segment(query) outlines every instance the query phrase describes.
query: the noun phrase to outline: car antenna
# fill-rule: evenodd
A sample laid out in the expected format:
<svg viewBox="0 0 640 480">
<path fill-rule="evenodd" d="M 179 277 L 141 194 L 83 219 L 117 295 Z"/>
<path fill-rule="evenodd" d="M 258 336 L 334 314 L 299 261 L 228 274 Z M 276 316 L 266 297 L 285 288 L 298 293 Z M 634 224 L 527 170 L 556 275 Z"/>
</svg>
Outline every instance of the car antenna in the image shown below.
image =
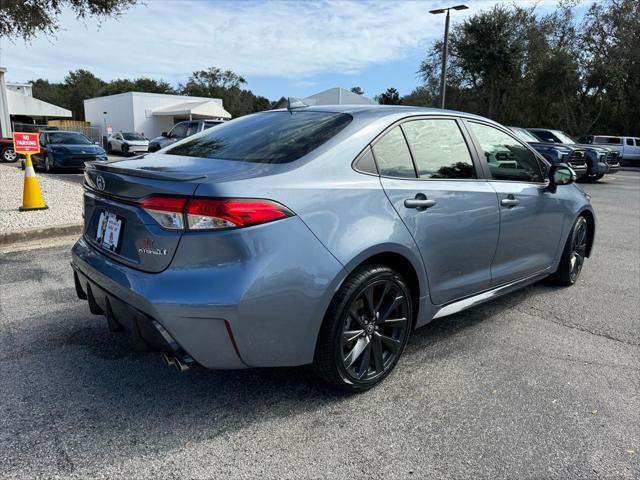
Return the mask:
<svg viewBox="0 0 640 480">
<path fill-rule="evenodd" d="M 297 98 L 291 97 L 287 97 L 287 109 L 291 115 L 292 113 L 293 115 L 293 109 L 294 109 L 306 107 L 309 105 L 306 104 L 301 100 Z"/>
</svg>

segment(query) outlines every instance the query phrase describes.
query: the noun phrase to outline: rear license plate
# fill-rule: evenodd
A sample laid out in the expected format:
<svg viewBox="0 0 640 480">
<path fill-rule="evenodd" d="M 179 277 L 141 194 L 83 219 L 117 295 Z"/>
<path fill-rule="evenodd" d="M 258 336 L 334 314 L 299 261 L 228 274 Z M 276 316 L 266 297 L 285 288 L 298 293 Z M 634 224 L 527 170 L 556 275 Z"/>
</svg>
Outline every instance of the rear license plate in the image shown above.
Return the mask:
<svg viewBox="0 0 640 480">
<path fill-rule="evenodd" d="M 114 252 L 118 249 L 122 224 L 123 220 L 114 214 L 106 211 L 102 211 L 99 218 L 96 236 L 96 240 L 102 247 Z"/>
</svg>

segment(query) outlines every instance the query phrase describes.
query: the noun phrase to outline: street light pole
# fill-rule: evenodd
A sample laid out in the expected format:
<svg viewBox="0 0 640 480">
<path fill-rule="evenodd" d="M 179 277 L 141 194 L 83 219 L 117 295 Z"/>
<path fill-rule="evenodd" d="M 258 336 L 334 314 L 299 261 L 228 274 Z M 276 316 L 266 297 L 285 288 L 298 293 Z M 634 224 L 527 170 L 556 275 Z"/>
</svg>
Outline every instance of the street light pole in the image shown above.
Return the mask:
<svg viewBox="0 0 640 480">
<path fill-rule="evenodd" d="M 435 14 L 446 13 L 445 27 L 442 57 L 442 59 L 440 89 L 440 106 L 443 110 L 445 108 L 446 86 L 448 51 L 448 43 L 450 19 L 450 10 L 464 10 L 469 8 L 465 5 L 459 5 L 441 9 L 432 10 L 428 13 Z"/>
</svg>

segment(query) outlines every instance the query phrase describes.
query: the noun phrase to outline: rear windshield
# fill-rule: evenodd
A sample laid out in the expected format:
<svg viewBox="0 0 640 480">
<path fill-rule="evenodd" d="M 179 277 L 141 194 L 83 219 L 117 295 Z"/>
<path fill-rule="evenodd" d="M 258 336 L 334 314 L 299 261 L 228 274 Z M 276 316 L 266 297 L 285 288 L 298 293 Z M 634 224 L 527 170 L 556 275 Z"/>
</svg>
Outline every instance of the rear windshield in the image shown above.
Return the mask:
<svg viewBox="0 0 640 480">
<path fill-rule="evenodd" d="M 196 136 L 187 139 L 167 149 L 165 153 L 175 155 L 245 161 L 259 163 L 286 163 L 294 161 L 309 153 L 333 137 L 350 123 L 352 119 L 351 115 L 340 113 L 305 111 L 279 111 L 255 114 L 225 123 Z"/>
</svg>

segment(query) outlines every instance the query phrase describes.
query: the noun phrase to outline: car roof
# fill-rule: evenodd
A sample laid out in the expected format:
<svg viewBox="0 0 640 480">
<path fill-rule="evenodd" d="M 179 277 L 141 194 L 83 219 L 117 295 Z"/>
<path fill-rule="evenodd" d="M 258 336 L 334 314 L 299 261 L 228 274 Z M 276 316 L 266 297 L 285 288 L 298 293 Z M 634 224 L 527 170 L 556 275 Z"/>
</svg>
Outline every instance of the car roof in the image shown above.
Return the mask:
<svg viewBox="0 0 640 480">
<path fill-rule="evenodd" d="M 445 115 L 449 115 L 475 119 L 497 123 L 489 119 L 469 113 L 451 110 L 437 108 L 397 105 L 325 105 L 321 106 L 313 106 L 299 107 L 292 109 L 293 112 L 298 111 L 309 111 L 339 113 L 346 113 L 354 116 L 362 116 L 382 118 L 386 116 L 399 114 L 416 115 L 432 115 L 436 116 Z M 284 108 L 270 111 L 288 111 Z"/>
</svg>

